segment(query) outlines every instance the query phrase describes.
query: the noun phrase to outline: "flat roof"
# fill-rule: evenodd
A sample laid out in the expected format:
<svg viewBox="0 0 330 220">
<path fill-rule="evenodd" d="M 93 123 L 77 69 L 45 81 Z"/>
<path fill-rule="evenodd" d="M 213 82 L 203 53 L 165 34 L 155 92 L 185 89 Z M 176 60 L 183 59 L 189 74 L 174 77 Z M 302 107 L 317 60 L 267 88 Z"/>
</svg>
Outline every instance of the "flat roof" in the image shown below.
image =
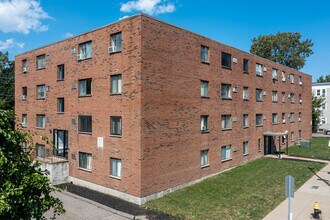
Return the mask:
<svg viewBox="0 0 330 220">
<path fill-rule="evenodd" d="M 264 134 L 262 135 L 267 136 L 283 136 L 288 134 L 285 132 L 277 132 L 267 131 L 262 133 Z"/>
<path fill-rule="evenodd" d="M 136 14 L 119 20 L 114 22 L 109 23 L 103 26 L 78 34 L 71 37 L 48 44 L 42 46 L 22 53 L 15 55 L 15 57 L 20 55 L 34 51 L 51 45 L 75 38 L 79 36 L 84 35 L 91 32 L 105 28 L 111 25 L 117 24 L 125 21 L 130 20 L 139 16 L 144 16 L 149 18 L 160 22 L 171 26 L 177 28 L 197 35 L 211 40 L 217 42 L 226 46 L 245 53 L 249 54 L 253 56 L 275 64 L 278 65 L 288 68 L 292 70 L 309 76 L 312 77 L 311 75 L 300 71 L 282 64 L 276 63 L 275 62 L 259 56 L 242 50 L 226 44 L 216 40 L 210 38 L 181 27 L 172 24 L 156 18 L 148 15 L 141 12 L 141 13 Z"/>
<path fill-rule="evenodd" d="M 330 82 L 324 82 L 320 83 L 316 82 L 312 82 L 312 86 L 330 86 Z"/>
</svg>

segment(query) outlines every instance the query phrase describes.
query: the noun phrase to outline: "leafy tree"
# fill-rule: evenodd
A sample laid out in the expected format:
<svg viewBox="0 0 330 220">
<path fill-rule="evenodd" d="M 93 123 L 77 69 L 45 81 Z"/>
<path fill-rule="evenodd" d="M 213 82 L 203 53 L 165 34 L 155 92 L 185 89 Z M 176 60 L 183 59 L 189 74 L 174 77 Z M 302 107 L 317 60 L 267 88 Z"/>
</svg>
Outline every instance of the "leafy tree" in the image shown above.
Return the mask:
<svg viewBox="0 0 330 220">
<path fill-rule="evenodd" d="M 59 190 L 52 187 L 51 188 L 50 181 L 47 177 L 48 171 L 42 171 L 38 162 L 34 162 L 29 153 L 25 153 L 22 148 L 21 143 L 26 142 L 31 143 L 31 137 L 29 138 L 28 134 L 18 131 L 13 128 L 14 117 L 12 111 L 0 110 L 0 195 L 0 219 L 44 219 L 43 214 L 52 208 L 53 212 L 52 218 L 55 218 L 55 216 L 65 212 L 62 202 L 57 198 L 53 197 L 52 193 Z"/>
<path fill-rule="evenodd" d="M 10 61 L 8 56 L 8 52 L 4 53 L 0 52 L 0 103 L 0 107 L 4 109 L 13 110 L 14 108 L 14 61 Z"/>
<path fill-rule="evenodd" d="M 322 97 L 315 96 L 313 93 L 312 100 L 312 132 L 315 133 L 317 132 L 319 126 L 321 121 L 322 111 L 322 107 L 325 103 L 325 99 Z"/>
<path fill-rule="evenodd" d="M 326 75 L 325 78 L 322 76 L 320 76 L 317 80 L 318 83 L 329 82 L 330 82 L 330 75 Z"/>
<path fill-rule="evenodd" d="M 313 52 L 311 48 L 313 45 L 312 39 L 307 39 L 303 41 L 300 40 L 301 36 L 299 32 L 294 33 L 290 32 L 286 32 L 282 33 L 279 32 L 275 35 L 271 34 L 262 36 L 261 34 L 258 38 L 252 38 L 252 45 L 249 52 L 270 60 L 274 62 L 288 66 L 297 70 L 301 69 L 305 64 L 306 58 L 310 56 Z"/>
</svg>

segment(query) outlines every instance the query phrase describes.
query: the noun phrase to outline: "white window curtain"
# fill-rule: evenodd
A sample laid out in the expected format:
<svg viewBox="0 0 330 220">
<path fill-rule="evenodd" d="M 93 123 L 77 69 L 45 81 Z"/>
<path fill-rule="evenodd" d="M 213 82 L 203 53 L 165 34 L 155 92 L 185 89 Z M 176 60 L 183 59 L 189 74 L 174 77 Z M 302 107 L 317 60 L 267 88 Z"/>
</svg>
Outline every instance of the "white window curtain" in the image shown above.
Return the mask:
<svg viewBox="0 0 330 220">
<path fill-rule="evenodd" d="M 272 93 L 272 101 L 277 101 L 277 93 L 278 92 L 274 91 Z"/>
<path fill-rule="evenodd" d="M 248 99 L 249 98 L 248 93 L 248 88 L 246 87 L 244 87 L 243 92 L 243 99 Z"/>
<path fill-rule="evenodd" d="M 243 127 L 247 127 L 248 125 L 248 115 L 243 115 Z"/>
<path fill-rule="evenodd" d="M 83 80 L 79 81 L 79 95 L 82 96 L 86 95 L 86 91 L 87 81 L 86 80 Z"/>
<path fill-rule="evenodd" d="M 79 53 L 84 59 L 91 58 L 92 56 L 92 42 L 86 42 L 88 43 L 84 43 L 80 45 L 79 46 Z"/>
<path fill-rule="evenodd" d="M 115 34 L 111 36 L 111 45 L 114 49 L 114 51 L 121 51 L 122 49 L 122 33 L 117 33 L 119 34 Z"/>
<path fill-rule="evenodd" d="M 285 72 L 282 72 L 282 81 L 285 82 L 286 81 Z"/>
<path fill-rule="evenodd" d="M 207 150 L 203 150 L 202 152 L 201 150 L 201 166 L 204 166 L 208 164 L 208 151 Z"/>
<path fill-rule="evenodd" d="M 262 75 L 262 65 L 260 64 L 256 64 L 256 74 L 258 75 Z"/>
<path fill-rule="evenodd" d="M 223 160 L 230 159 L 230 146 L 225 146 L 221 148 L 221 159 Z"/>
<path fill-rule="evenodd" d="M 201 81 L 200 85 L 201 87 L 201 96 L 203 97 L 207 97 L 208 95 L 208 82 L 204 81 Z"/>
<path fill-rule="evenodd" d="M 277 79 L 277 69 L 272 69 L 272 77 L 273 79 Z"/>
<path fill-rule="evenodd" d="M 208 117 L 206 116 L 202 116 L 201 119 L 201 131 L 204 131 L 208 129 Z"/>
<path fill-rule="evenodd" d="M 114 94 L 118 94 L 122 92 L 122 82 L 121 75 L 115 75 L 117 76 L 112 76 L 111 79 L 111 93 Z"/>
<path fill-rule="evenodd" d="M 202 46 L 201 49 L 201 60 L 204 62 L 208 62 L 208 47 Z"/>
<path fill-rule="evenodd" d="M 121 161 L 120 159 L 111 158 L 111 175 L 114 176 L 121 177 L 122 173 L 121 168 L 122 170 L 122 166 Z"/>
</svg>

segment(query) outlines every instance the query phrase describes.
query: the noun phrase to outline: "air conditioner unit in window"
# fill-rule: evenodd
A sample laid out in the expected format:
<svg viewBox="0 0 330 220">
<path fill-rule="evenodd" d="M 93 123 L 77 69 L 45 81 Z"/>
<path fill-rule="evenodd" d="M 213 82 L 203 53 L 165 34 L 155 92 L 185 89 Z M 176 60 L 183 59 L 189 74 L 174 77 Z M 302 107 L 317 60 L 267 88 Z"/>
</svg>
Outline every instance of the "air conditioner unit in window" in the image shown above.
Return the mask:
<svg viewBox="0 0 330 220">
<path fill-rule="evenodd" d="M 299 100 L 299 103 L 302 104 L 302 100 Z"/>
<path fill-rule="evenodd" d="M 277 75 L 273 75 L 272 78 L 273 79 L 277 79 Z"/>
<path fill-rule="evenodd" d="M 288 94 L 288 98 L 290 98 L 290 94 Z"/>
<path fill-rule="evenodd" d="M 263 95 L 266 96 L 267 95 L 266 91 L 263 91 Z"/>
<path fill-rule="evenodd" d="M 233 92 L 236 93 L 237 93 L 238 89 L 237 87 L 233 87 Z"/>
<path fill-rule="evenodd" d="M 22 121 L 21 126 L 26 127 L 26 123 L 24 121 L 23 123 Z"/>
<path fill-rule="evenodd" d="M 27 96 L 25 95 L 21 95 L 21 100 L 26 100 L 27 98 Z"/>
<path fill-rule="evenodd" d="M 302 85 L 302 82 L 299 82 L 299 85 Z"/>
<path fill-rule="evenodd" d="M 109 54 L 110 53 L 113 53 L 117 51 L 116 48 L 116 46 L 110 46 L 108 49 Z"/>
<path fill-rule="evenodd" d="M 208 129 L 207 128 L 206 126 L 202 126 L 202 130 L 204 131 Z"/>
<path fill-rule="evenodd" d="M 237 58 L 233 58 L 233 63 L 237 63 Z"/>
<path fill-rule="evenodd" d="M 263 116 L 264 121 L 266 118 L 266 116 Z"/>
<path fill-rule="evenodd" d="M 282 123 L 285 123 L 287 121 L 284 119 L 283 118 Z"/>
<path fill-rule="evenodd" d="M 22 70 L 23 73 L 26 73 L 27 71 L 27 67 L 23 67 Z"/>
<path fill-rule="evenodd" d="M 266 72 L 267 70 L 266 66 L 265 68 L 264 66 L 263 71 Z"/>
<path fill-rule="evenodd" d="M 299 122 L 301 122 L 302 121 L 299 117 Z"/>
<path fill-rule="evenodd" d="M 49 92 L 51 88 L 50 86 L 46 86 L 46 91 Z"/>
<path fill-rule="evenodd" d="M 80 60 L 86 59 L 85 58 L 87 57 L 83 54 L 78 54 L 77 57 L 78 62 Z"/>
<path fill-rule="evenodd" d="M 243 97 L 243 99 L 248 99 L 248 95 L 246 94 L 244 94 Z"/>
</svg>

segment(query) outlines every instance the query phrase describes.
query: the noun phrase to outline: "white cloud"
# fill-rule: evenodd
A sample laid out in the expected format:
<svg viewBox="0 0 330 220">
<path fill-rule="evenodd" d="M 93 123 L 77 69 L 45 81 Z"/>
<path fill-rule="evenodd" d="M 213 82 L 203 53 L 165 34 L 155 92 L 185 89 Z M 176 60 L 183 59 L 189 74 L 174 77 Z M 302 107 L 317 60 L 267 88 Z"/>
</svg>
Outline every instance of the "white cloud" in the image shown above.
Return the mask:
<svg viewBox="0 0 330 220">
<path fill-rule="evenodd" d="M 10 32 L 15 32 L 27 34 L 31 31 L 44 31 L 48 30 L 48 26 L 44 25 L 41 21 L 51 17 L 41 8 L 39 1 L 33 0 L 0 0 L 0 31 L 7 33 Z"/>
<path fill-rule="evenodd" d="M 72 33 L 68 32 L 64 34 L 64 37 L 68 38 L 74 36 Z"/>
<path fill-rule="evenodd" d="M 121 20 L 129 17 L 131 16 L 124 16 L 120 18 L 118 19 Z"/>
<path fill-rule="evenodd" d="M 18 46 L 16 47 L 23 48 L 25 44 L 26 43 L 15 42 L 14 39 L 10 38 L 10 39 L 5 40 L 7 41 L 0 41 L 0 50 L 6 50 L 13 47 Z"/>
<path fill-rule="evenodd" d="M 175 11 L 175 5 L 172 3 L 166 0 L 132 0 L 134 1 L 129 1 L 125 3 L 122 3 L 121 6 L 120 11 L 125 12 L 140 11 L 147 14 L 153 15 L 165 13 L 171 13 Z"/>
</svg>

